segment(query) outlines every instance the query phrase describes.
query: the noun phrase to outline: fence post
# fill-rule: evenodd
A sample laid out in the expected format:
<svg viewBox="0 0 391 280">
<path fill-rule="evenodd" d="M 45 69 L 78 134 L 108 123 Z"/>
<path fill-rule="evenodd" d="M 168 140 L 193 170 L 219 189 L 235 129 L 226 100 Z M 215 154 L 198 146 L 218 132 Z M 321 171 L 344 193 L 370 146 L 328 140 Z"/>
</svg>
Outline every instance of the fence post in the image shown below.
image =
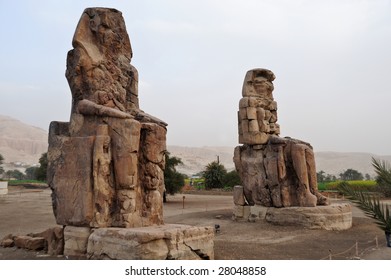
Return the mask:
<svg viewBox="0 0 391 280">
<path fill-rule="evenodd" d="M 358 241 L 356 241 L 356 256 L 358 257 L 359 256 L 358 247 Z"/>
<path fill-rule="evenodd" d="M 375 239 L 376 243 L 376 248 L 378 248 L 378 237 L 376 235 Z"/>
</svg>

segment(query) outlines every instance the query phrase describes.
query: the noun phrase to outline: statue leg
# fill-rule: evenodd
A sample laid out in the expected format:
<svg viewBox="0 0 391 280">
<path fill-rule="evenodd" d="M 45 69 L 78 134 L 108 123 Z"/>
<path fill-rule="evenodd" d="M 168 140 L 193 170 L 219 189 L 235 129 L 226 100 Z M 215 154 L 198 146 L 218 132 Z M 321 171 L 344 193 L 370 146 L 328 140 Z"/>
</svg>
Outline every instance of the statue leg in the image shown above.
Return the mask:
<svg viewBox="0 0 391 280">
<path fill-rule="evenodd" d="M 310 177 L 308 173 L 308 169 L 306 157 L 306 152 L 307 146 L 303 144 L 293 144 L 291 152 L 292 156 L 293 166 L 297 176 L 298 180 L 297 193 L 297 197 L 299 206 L 308 207 L 315 207 L 317 204 L 317 199 L 315 195 L 311 193 L 310 186 Z"/>
<path fill-rule="evenodd" d="M 315 157 L 313 152 L 312 149 L 307 148 L 305 151 L 305 155 L 308 169 L 309 183 L 310 190 L 312 194 L 314 194 L 317 198 L 317 205 L 328 205 L 330 201 L 326 197 L 319 193 L 318 189 L 316 171 L 315 161 Z"/>
</svg>

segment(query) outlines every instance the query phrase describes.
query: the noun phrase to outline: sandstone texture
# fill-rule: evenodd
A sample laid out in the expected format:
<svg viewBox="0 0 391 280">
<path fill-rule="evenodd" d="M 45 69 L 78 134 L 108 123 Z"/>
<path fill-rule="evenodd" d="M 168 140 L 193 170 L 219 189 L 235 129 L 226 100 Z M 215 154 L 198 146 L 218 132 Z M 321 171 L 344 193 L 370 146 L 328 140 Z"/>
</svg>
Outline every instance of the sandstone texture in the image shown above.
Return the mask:
<svg viewBox="0 0 391 280">
<path fill-rule="evenodd" d="M 45 245 L 45 239 L 41 237 L 21 236 L 15 236 L 14 239 L 15 246 L 19 247 L 17 248 L 22 248 L 30 250 L 37 250 L 44 249 Z"/>
<path fill-rule="evenodd" d="M 180 225 L 163 225 L 163 205 L 164 175 L 166 148 L 166 123 L 140 110 L 138 99 L 138 72 L 130 63 L 133 54 L 123 18 L 121 13 L 115 9 L 101 8 L 87 8 L 83 13 L 76 29 L 73 40 L 73 49 L 68 53 L 66 75 L 72 94 L 72 108 L 69 122 L 51 122 L 49 130 L 48 166 L 48 183 L 52 191 L 52 205 L 57 224 L 63 225 L 64 255 L 74 258 L 105 259 L 213 259 L 213 228 L 203 228 Z"/>
<path fill-rule="evenodd" d="M 338 231 L 342 230 L 346 230 L 352 227 L 352 214 L 351 205 L 348 203 L 343 203 L 339 204 L 333 204 L 325 206 L 307 207 L 284 207 L 280 208 L 272 207 L 266 207 L 257 205 L 251 206 L 243 206 L 235 205 L 233 211 L 233 215 L 232 219 L 235 221 L 244 221 L 255 222 L 263 220 L 275 225 L 288 226 L 300 226 L 309 229 L 315 229 L 334 230 Z"/>
<path fill-rule="evenodd" d="M 91 233 L 91 229 L 88 227 L 84 227 L 66 226 L 64 229 L 64 249 L 63 254 L 67 256 L 78 257 L 84 256 L 85 255 L 87 251 L 88 239 Z"/>
<path fill-rule="evenodd" d="M 315 159 L 312 146 L 303 141 L 287 137 L 283 138 L 278 136 L 280 132 L 280 127 L 277 123 L 277 105 L 272 94 L 274 87 L 272 83 L 276 76 L 268 69 L 254 69 L 247 72 L 244 81 L 242 94 L 243 98 L 239 101 L 238 121 L 239 143 L 245 144 L 234 149 L 234 164 L 241 178 L 244 196 L 247 204 L 251 206 L 256 205 L 268 207 L 312 207 L 329 204 L 328 199 L 318 192 L 316 174 Z M 234 203 L 238 205 L 244 205 L 238 193 L 239 189 L 235 191 Z"/>
<path fill-rule="evenodd" d="M 165 165 L 166 139 L 166 123 L 140 110 L 138 99 L 138 72 L 130 63 L 133 53 L 122 15 L 118 10 L 103 8 L 87 8 L 83 13 L 76 29 L 73 39 L 73 49 L 68 53 L 66 75 L 72 94 L 72 108 L 69 122 L 51 122 L 49 130 L 48 169 L 48 181 L 53 193 L 53 208 L 57 223 L 61 225 L 85 227 L 137 227 L 163 224 L 162 195 L 164 188 L 163 170 Z"/>
<path fill-rule="evenodd" d="M 64 234 L 63 227 L 57 226 L 58 227 L 49 228 L 46 230 L 42 232 L 38 233 L 32 233 L 28 235 L 34 237 L 39 237 L 44 238 L 45 242 L 45 246 L 44 250 L 46 251 L 48 255 L 54 256 L 58 255 L 62 255 L 64 250 Z"/>
<path fill-rule="evenodd" d="M 213 245 L 214 231 L 213 227 L 197 227 L 185 225 L 178 225 L 168 224 L 164 225 L 130 229 L 116 228 L 105 228 L 95 229 L 89 238 L 87 253 L 87 258 L 92 259 L 119 259 L 150 260 L 183 259 L 189 260 L 214 259 L 214 247 Z"/>
<path fill-rule="evenodd" d="M 313 229 L 338 230 L 346 230 L 352 227 L 352 216 L 351 205 L 347 203 L 343 204 L 334 204 L 326 206 L 310 207 L 300 207 L 278 208 L 269 208 L 266 214 L 266 221 L 278 225 L 300 225 L 306 228 Z"/>
<path fill-rule="evenodd" d="M 53 256 L 62 255 L 64 250 L 63 227 L 54 227 L 46 230 L 42 232 L 36 233 L 32 233 L 25 235 L 20 235 L 6 234 L 0 242 L 0 246 L 5 247 L 16 247 L 28 250 L 39 251 L 45 251 L 49 255 Z"/>
<path fill-rule="evenodd" d="M 270 135 L 279 135 L 280 131 L 279 125 L 277 123 L 277 103 L 274 101 L 272 93 L 274 87 L 272 82 L 275 78 L 275 77 L 272 71 L 265 69 L 255 69 L 247 72 L 244 80 L 242 92 L 243 97 L 239 102 L 238 121 L 239 143 L 244 144 L 255 145 L 266 144 Z"/>
</svg>

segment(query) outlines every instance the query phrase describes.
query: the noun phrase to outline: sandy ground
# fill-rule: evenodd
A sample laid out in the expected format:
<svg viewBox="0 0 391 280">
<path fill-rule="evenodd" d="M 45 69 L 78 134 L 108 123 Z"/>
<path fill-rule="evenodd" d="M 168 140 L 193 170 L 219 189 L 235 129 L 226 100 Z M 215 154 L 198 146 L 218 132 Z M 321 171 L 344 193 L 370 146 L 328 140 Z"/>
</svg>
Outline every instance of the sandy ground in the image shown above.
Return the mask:
<svg viewBox="0 0 391 280">
<path fill-rule="evenodd" d="M 169 196 L 168 201 L 164 206 L 165 223 L 176 223 L 202 226 L 207 225 L 211 226 L 220 225 L 220 230 L 215 237 L 215 259 L 246 259 L 283 260 L 287 259 L 300 260 L 318 260 L 331 258 L 340 260 L 347 259 L 387 260 L 391 259 L 391 248 L 387 248 L 384 234 L 375 224 L 372 219 L 365 217 L 359 208 L 353 207 L 353 225 L 351 229 L 343 231 L 309 230 L 294 226 L 274 226 L 264 221 L 260 221 L 255 223 L 232 221 L 232 197 L 228 195 L 215 195 L 180 194 L 173 196 Z M 50 189 L 39 190 L 15 188 L 10 187 L 9 195 L 0 196 L 0 238 L 10 233 L 17 235 L 23 235 L 33 232 L 39 232 L 56 225 L 51 206 Z M 0 248 L 0 259 L 46 259 L 42 252 L 35 252 L 12 248 Z M 342 203 L 342 200 L 333 199 L 332 203 Z"/>
</svg>

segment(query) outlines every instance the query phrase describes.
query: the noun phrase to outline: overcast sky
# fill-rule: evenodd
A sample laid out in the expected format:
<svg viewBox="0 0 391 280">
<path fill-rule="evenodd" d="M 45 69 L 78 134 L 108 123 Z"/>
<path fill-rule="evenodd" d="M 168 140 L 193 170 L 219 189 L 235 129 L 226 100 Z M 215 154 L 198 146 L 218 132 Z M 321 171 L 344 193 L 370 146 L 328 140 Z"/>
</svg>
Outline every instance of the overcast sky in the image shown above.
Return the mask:
<svg viewBox="0 0 391 280">
<path fill-rule="evenodd" d="M 391 96 L 390 92 L 391 60 L 391 0 L 329 0 L 325 1 L 303 0 L 202 0 L 86 1 L 0 0 L 0 98 L 0 113 L 48 130 L 50 120 L 69 121 L 71 95 L 65 76 L 66 58 L 78 20 L 86 7 L 99 6 L 116 8 L 123 13 L 134 53 L 132 64 L 138 69 L 140 80 L 139 88 L 140 108 L 146 112 L 168 122 L 167 144 L 186 146 L 237 146 L 237 112 L 245 73 L 252 68 L 268 68 L 276 74 L 274 97 L 277 102 L 281 136 L 289 136 L 310 142 L 316 151 L 365 152 L 387 155 L 391 154 Z"/>
</svg>

